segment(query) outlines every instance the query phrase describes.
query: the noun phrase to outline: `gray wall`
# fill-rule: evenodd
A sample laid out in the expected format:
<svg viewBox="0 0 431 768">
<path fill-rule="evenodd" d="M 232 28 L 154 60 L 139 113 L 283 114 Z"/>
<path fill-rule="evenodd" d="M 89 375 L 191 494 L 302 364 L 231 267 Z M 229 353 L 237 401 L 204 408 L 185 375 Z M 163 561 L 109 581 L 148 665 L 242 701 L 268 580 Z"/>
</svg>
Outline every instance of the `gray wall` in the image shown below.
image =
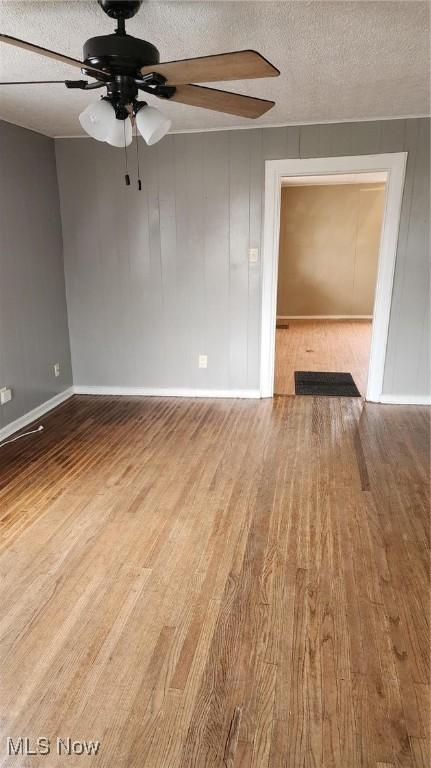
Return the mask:
<svg viewBox="0 0 431 768">
<path fill-rule="evenodd" d="M 10 386 L 14 391 L 14 399 L 0 409 L 0 429 L 69 386 L 72 381 L 62 253 L 61 224 L 53 140 L 22 128 L 0 121 L 0 386 Z M 56 379 L 52 368 L 55 361 L 61 364 L 61 375 Z"/>
<path fill-rule="evenodd" d="M 57 139 L 56 145 L 62 212 L 66 279 L 74 379 L 77 385 L 212 388 L 229 389 L 257 388 L 259 384 L 259 346 L 261 299 L 261 264 L 248 264 L 248 247 L 262 247 L 264 159 L 409 151 L 396 269 L 384 387 L 385 394 L 423 394 L 428 392 L 429 260 L 429 119 L 402 120 L 171 135 L 150 149 L 140 140 L 143 192 L 124 185 L 123 152 L 89 139 Z M 208 354 L 208 370 L 198 370 L 198 353 Z M 129 163 L 135 180 L 135 147 L 129 153 Z"/>
</svg>

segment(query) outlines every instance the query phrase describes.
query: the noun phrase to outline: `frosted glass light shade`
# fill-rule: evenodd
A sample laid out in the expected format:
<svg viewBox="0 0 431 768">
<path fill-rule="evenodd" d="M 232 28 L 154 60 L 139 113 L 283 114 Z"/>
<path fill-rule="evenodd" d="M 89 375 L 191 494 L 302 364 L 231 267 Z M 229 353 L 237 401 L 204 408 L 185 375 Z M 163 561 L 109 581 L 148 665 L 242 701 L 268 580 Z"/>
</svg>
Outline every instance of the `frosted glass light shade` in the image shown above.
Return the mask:
<svg viewBox="0 0 431 768">
<path fill-rule="evenodd" d="M 136 125 L 141 134 L 148 145 L 152 145 L 154 144 L 164 137 L 171 127 L 171 121 L 166 117 L 157 109 L 146 105 L 139 110 L 136 116 Z"/>
<path fill-rule="evenodd" d="M 132 141 L 132 127 L 130 119 L 128 117 L 124 120 L 115 119 L 106 138 L 107 143 L 116 147 L 122 147 L 130 145 Z"/>
<path fill-rule="evenodd" d="M 101 141 L 106 141 L 112 126 L 116 121 L 114 108 L 108 101 L 101 99 L 100 101 L 90 104 L 79 116 L 79 122 L 86 133 L 95 139 Z"/>
</svg>

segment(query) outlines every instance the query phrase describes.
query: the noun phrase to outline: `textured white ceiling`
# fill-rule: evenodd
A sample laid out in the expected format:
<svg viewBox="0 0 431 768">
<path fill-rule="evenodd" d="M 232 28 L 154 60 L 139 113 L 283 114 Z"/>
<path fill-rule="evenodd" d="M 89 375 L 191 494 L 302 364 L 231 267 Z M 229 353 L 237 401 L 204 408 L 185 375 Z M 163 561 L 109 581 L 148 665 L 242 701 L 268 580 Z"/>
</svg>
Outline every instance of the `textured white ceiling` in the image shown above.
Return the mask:
<svg viewBox="0 0 431 768">
<path fill-rule="evenodd" d="M 172 130 L 190 130 L 250 125 L 265 125 L 423 115 L 429 113 L 429 3 L 412 0 L 393 2 L 389 0 L 307 1 L 266 2 L 262 0 L 243 2 L 146 2 L 136 17 L 127 23 L 129 34 L 149 40 L 159 48 L 162 61 L 248 48 L 257 49 L 282 71 L 279 78 L 222 84 L 227 89 L 274 100 L 277 105 L 259 120 L 252 121 L 206 110 L 152 100 L 173 120 Z M 115 24 L 102 11 L 95 0 L 33 1 L 0 0 L 0 31 L 82 59 L 82 45 L 88 37 L 112 32 Z M 77 114 L 89 103 L 97 99 L 100 92 L 67 91 L 64 85 L 53 84 L 40 86 L 5 86 L 0 88 L 0 117 L 51 136 L 81 135 Z M 6 45 L 0 45 L 0 80 L 80 78 L 79 70 Z"/>
</svg>

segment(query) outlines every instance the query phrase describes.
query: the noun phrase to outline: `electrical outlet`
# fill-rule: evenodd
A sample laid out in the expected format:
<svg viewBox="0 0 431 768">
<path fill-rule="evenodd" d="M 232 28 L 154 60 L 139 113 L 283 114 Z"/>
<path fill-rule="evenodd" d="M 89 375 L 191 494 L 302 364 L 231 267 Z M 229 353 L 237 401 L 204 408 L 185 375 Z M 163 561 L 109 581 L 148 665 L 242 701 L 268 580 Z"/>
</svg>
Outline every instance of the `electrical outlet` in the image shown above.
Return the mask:
<svg viewBox="0 0 431 768">
<path fill-rule="evenodd" d="M 258 261 L 258 249 L 256 248 L 250 248 L 249 251 L 249 263 L 257 263 Z"/>
<path fill-rule="evenodd" d="M 53 367 L 54 371 L 55 378 L 60 376 L 60 365 L 59 363 L 55 363 Z"/>
<path fill-rule="evenodd" d="M 4 405 L 12 400 L 13 394 L 12 390 L 8 388 L 4 387 L 0 389 L 0 405 Z"/>
<path fill-rule="evenodd" d="M 200 355 L 199 356 L 199 362 L 198 364 L 200 369 L 206 369 L 207 367 L 207 355 L 202 354 Z"/>
</svg>

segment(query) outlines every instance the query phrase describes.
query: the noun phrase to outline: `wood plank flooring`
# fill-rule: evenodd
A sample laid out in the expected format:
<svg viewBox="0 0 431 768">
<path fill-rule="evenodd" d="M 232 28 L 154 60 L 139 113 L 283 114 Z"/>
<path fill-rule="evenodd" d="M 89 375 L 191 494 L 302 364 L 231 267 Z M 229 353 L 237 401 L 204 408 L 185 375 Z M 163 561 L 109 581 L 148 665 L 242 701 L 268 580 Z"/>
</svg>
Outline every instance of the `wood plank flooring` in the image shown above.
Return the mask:
<svg viewBox="0 0 431 768">
<path fill-rule="evenodd" d="M 276 328 L 275 378 L 275 394 L 295 395 L 294 370 L 346 372 L 351 373 L 360 392 L 365 397 L 367 384 L 372 324 L 370 320 L 337 321 L 288 320 L 288 328 Z"/>
<path fill-rule="evenodd" d="M 45 432 L 0 449 L 1 594 L 0 639 L 0 766 L 128 768 L 429 768 L 429 737 L 429 420 L 426 408 L 373 405 L 349 398 L 277 398 L 265 401 L 75 397 L 44 418 Z M 50 756 L 7 756 L 6 738 L 29 737 L 32 748 L 38 736 L 51 738 Z M 56 738 L 100 741 L 99 753 L 91 756 L 56 754 Z"/>
</svg>

